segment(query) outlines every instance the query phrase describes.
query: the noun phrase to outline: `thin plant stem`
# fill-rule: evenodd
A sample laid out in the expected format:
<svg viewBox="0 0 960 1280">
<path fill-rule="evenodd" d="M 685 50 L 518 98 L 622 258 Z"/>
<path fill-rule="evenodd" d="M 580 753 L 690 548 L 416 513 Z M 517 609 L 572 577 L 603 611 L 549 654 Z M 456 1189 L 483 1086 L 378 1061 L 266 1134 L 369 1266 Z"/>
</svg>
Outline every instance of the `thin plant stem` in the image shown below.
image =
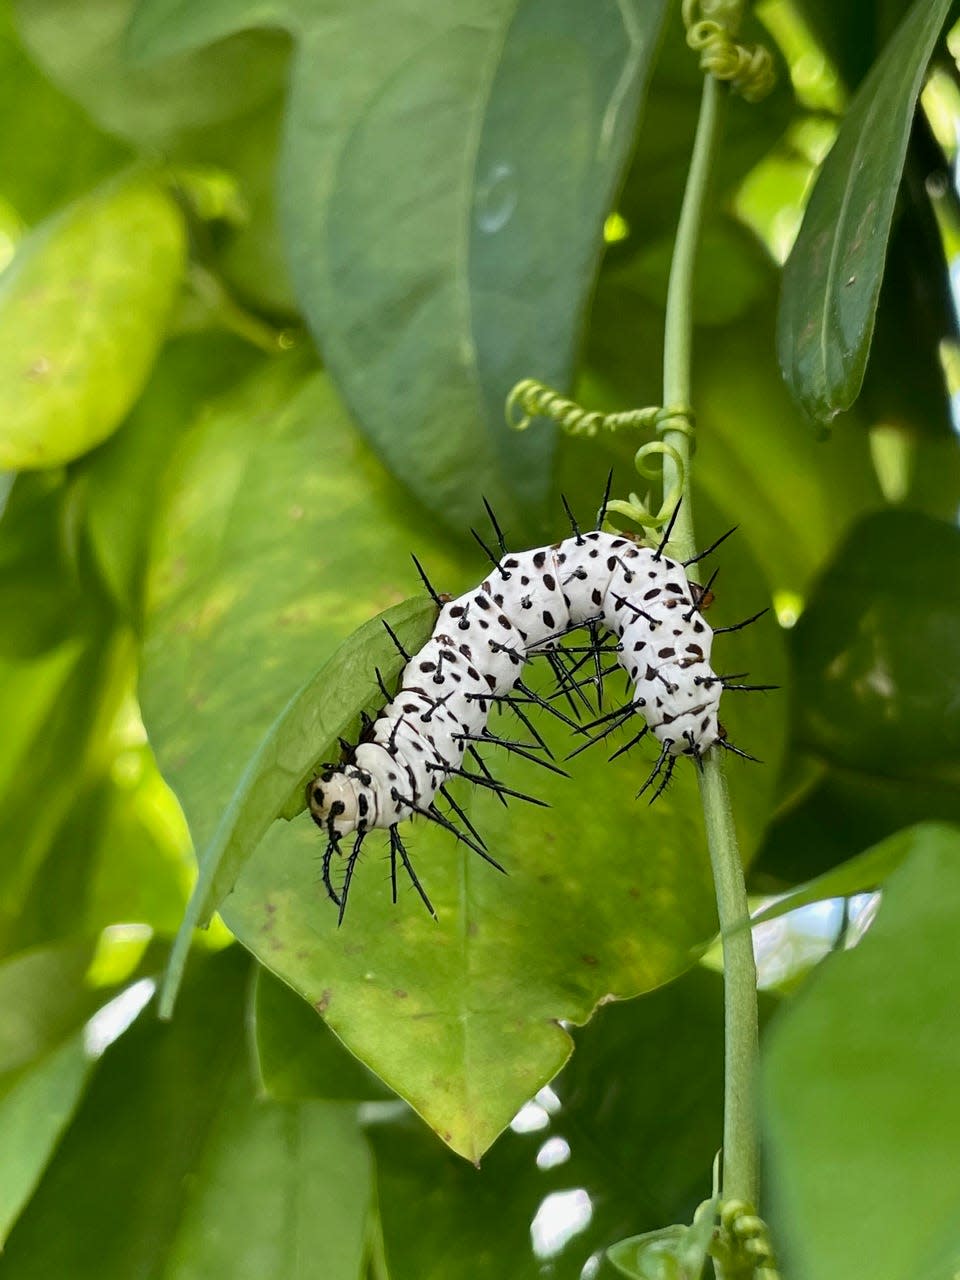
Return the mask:
<svg viewBox="0 0 960 1280">
<path fill-rule="evenodd" d="M 723 943 L 725 1014 L 724 1144 L 721 1187 L 724 1200 L 739 1199 L 757 1205 L 757 1135 L 753 1092 L 758 1050 L 756 971 L 750 930 L 741 926 L 748 914 L 745 881 L 720 751 L 708 751 L 699 780 Z M 726 88 L 710 74 L 704 80 L 698 124 L 674 247 L 667 298 L 664 357 L 664 406 L 690 409 L 691 396 L 692 298 L 696 254 Z M 695 555 L 693 508 L 689 485 L 690 437 L 685 431 L 665 431 L 664 437 L 682 459 L 686 486 L 670 549 L 683 558 Z M 664 493 L 677 482 L 679 469 L 670 455 L 663 456 Z"/>
</svg>

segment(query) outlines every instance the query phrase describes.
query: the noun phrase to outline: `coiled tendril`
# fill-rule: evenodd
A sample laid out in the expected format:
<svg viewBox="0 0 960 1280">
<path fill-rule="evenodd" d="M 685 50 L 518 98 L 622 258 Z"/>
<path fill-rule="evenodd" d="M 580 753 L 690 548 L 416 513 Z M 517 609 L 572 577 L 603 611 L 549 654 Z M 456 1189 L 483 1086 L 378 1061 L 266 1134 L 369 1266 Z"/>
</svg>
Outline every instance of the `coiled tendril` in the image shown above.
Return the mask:
<svg viewBox="0 0 960 1280">
<path fill-rule="evenodd" d="M 614 413 L 587 410 L 576 402 L 561 395 L 552 388 L 534 379 L 525 379 L 517 384 L 509 394 L 506 404 L 506 421 L 515 430 L 526 430 L 536 416 L 553 420 L 567 434 L 593 439 L 601 431 L 613 432 L 627 428 L 653 430 L 661 435 L 670 432 L 681 432 L 693 438 L 694 429 L 691 409 L 683 406 L 654 406 Z M 648 458 L 669 456 L 675 464 L 676 478 L 656 512 L 650 510 L 647 500 L 632 492 L 627 500 L 611 499 L 606 510 L 623 515 L 646 528 L 660 528 L 666 523 L 683 494 L 686 477 L 686 464 L 680 453 L 665 440 L 655 440 L 638 447 L 633 461 L 639 474 L 646 479 L 659 479 L 660 467 L 650 465 Z"/>
<path fill-rule="evenodd" d="M 733 89 L 749 102 L 758 102 L 774 88 L 776 76 L 772 56 L 764 46 L 739 42 L 736 38 L 743 17 L 744 0 L 682 0 L 682 15 L 687 34 L 687 45 L 700 55 L 700 69 L 718 79 L 730 82 Z"/>
</svg>

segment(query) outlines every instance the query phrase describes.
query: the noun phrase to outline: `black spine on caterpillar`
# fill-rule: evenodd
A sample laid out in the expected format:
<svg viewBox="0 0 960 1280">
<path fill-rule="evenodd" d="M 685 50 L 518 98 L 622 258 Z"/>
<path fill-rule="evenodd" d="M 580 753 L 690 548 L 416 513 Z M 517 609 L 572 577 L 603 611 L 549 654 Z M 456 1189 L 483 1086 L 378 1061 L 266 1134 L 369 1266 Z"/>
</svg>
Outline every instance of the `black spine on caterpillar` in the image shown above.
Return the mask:
<svg viewBox="0 0 960 1280">
<path fill-rule="evenodd" d="M 667 762 L 666 778 L 677 756 L 699 758 L 723 737 L 716 718 L 723 685 L 709 665 L 713 633 L 700 614 L 703 591 L 689 581 L 682 564 L 623 535 L 594 531 L 573 536 L 553 546 L 504 555 L 481 586 L 442 606 L 433 635 L 403 670 L 400 690 L 375 721 L 368 739 L 356 747 L 353 762 L 312 782 L 308 796 L 311 815 L 335 842 L 349 833 L 392 827 L 418 813 L 429 815 L 440 787 L 461 768 L 467 743 L 483 733 L 493 700 L 508 695 L 520 678 L 525 661 L 569 629 L 594 621 L 618 637 L 617 658 L 634 683 L 633 703 L 662 748 L 660 763 Z"/>
</svg>

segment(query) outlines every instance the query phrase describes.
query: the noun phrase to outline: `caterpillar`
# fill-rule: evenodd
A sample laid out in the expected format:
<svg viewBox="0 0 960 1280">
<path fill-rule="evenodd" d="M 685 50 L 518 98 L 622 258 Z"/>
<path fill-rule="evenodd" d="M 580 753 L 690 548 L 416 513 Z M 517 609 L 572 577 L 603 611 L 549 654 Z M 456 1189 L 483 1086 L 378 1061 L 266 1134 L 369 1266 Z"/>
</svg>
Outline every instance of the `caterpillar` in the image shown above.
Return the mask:
<svg viewBox="0 0 960 1280">
<path fill-rule="evenodd" d="M 393 697 L 380 682 L 387 703 L 375 720 L 367 720 L 359 744 L 343 744 L 351 761 L 328 769 L 309 784 L 307 799 L 312 818 L 329 838 L 323 861 L 323 880 L 342 917 L 361 845 L 370 830 L 388 830 L 394 902 L 398 857 L 429 911 L 434 912 L 407 855 L 397 826 L 418 815 L 437 822 L 496 868 L 503 871 L 445 785 L 456 776 L 493 789 L 503 799 L 509 796 L 541 803 L 492 779 L 477 750 L 478 743 L 499 743 L 557 772 L 563 772 L 540 755 L 548 749 L 522 707 L 536 702 L 579 732 L 600 731 L 572 754 L 596 743 L 638 713 L 644 722 L 640 731 L 613 756 L 623 753 L 650 732 L 660 745 L 659 758 L 638 796 L 658 781 L 651 802 L 664 792 L 679 757 L 688 756 L 697 764 L 716 745 L 752 759 L 728 741 L 717 717 L 723 688 L 759 689 L 771 686 L 730 685 L 710 667 L 713 631 L 701 614 L 712 598 L 710 587 L 691 582 L 685 569 L 710 554 L 723 539 L 684 563 L 665 555 L 678 506 L 657 548 L 648 547 L 626 532 L 580 531 L 568 508 L 574 534 L 561 542 L 521 552 L 508 552 L 498 523 L 487 507 L 502 553 L 498 559 L 474 531 L 494 567 L 481 585 L 453 599 L 437 595 L 415 557 L 417 568 L 440 611 L 433 633 L 419 653 L 409 656 L 391 630 L 390 635 L 407 663 Z M 598 689 L 605 674 L 600 657 L 612 654 L 633 685 L 630 702 L 584 725 L 570 718 L 524 683 L 522 670 L 533 657 L 546 655 L 567 698 L 583 687 L 572 676 L 592 656 Z M 507 742 L 490 734 L 487 723 L 492 708 L 508 702 L 535 740 L 531 743 Z M 580 626 L 588 628 L 592 642 L 572 669 L 563 666 L 558 640 Z M 332 859 L 348 835 L 355 835 L 339 894 L 331 882 Z M 441 795 L 466 828 L 466 833 L 436 807 Z M 738 630 L 760 615 L 718 631 Z M 608 633 L 612 643 L 600 642 L 600 629 Z M 468 756 L 481 772 L 465 767 Z"/>
</svg>

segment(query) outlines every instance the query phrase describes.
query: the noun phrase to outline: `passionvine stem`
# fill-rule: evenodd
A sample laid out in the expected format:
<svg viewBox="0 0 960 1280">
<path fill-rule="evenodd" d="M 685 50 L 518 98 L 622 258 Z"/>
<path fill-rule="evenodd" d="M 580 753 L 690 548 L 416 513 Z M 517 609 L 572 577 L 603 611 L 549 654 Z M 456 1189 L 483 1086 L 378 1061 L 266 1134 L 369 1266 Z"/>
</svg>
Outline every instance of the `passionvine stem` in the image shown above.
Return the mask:
<svg viewBox="0 0 960 1280">
<path fill-rule="evenodd" d="M 697 128 L 672 257 L 665 316 L 663 405 L 612 414 L 590 411 L 530 378 L 515 386 L 507 402 L 507 420 L 513 428 L 524 430 L 535 416 L 548 417 L 569 434 L 592 437 L 603 431 L 653 428 L 661 439 L 640 446 L 635 459 L 638 471 L 649 478 L 648 457 L 655 453 L 661 456 L 663 504 L 654 515 L 637 496 L 609 501 L 606 510 L 624 515 L 649 528 L 663 524 L 679 504 L 669 549 L 681 561 L 696 556 L 692 497 L 689 484 L 694 422 L 691 404 L 694 271 L 711 169 L 719 134 L 719 119 L 727 90 L 723 81 L 749 101 L 759 101 L 773 86 L 773 65 L 769 52 L 761 46 L 743 44 L 737 37 L 745 0 L 682 0 L 688 45 L 698 54 L 705 75 Z M 750 931 L 742 927 L 748 908 L 743 872 L 721 755 L 711 750 L 704 758 L 699 782 L 723 943 L 725 1004 L 725 1092 L 721 1200 L 738 1211 L 723 1227 L 715 1260 L 717 1274 L 732 1280 L 748 1271 L 772 1280 L 776 1274 L 763 1222 L 752 1210 L 758 1199 L 758 1146 L 753 1094 L 758 1052 L 757 978 Z"/>
<path fill-rule="evenodd" d="M 700 791 L 714 880 L 723 945 L 725 997 L 725 1073 L 722 1199 L 758 1203 L 757 1136 L 753 1097 L 758 1049 L 756 974 L 750 930 L 735 927 L 748 915 L 745 882 L 720 752 L 708 752 L 700 776 Z M 664 403 L 689 405 L 691 397 L 692 299 L 695 262 L 712 160 L 717 146 L 719 119 L 724 91 L 718 80 L 709 74 L 705 77 L 695 142 L 675 242 L 667 298 L 664 359 Z M 696 554 L 692 503 L 688 483 L 671 545 L 681 559 Z M 689 478 L 690 432 L 668 430 L 664 436 L 684 461 Z M 665 487 L 674 482 L 673 460 L 665 454 L 663 465 Z"/>
</svg>

